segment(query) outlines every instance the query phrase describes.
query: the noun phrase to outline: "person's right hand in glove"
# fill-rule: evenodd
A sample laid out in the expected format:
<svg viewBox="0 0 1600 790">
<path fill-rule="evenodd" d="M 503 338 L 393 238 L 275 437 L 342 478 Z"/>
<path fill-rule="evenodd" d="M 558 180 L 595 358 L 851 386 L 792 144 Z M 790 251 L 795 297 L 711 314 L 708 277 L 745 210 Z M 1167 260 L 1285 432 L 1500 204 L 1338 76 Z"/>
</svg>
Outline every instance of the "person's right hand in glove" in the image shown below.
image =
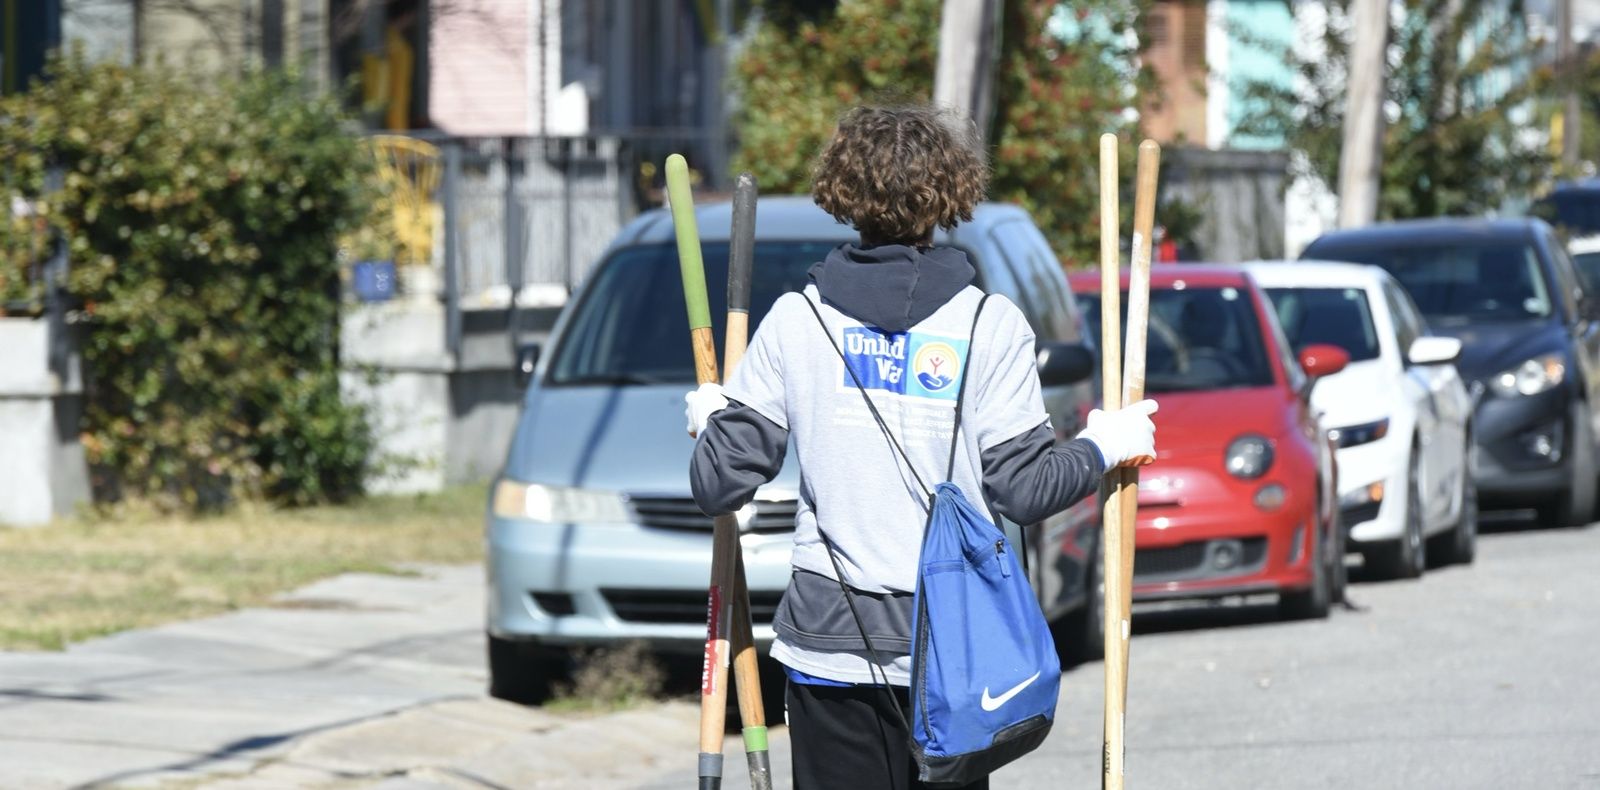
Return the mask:
<svg viewBox="0 0 1600 790">
<path fill-rule="evenodd" d="M 1150 416 L 1157 412 L 1158 404 L 1154 400 L 1146 399 L 1114 411 L 1092 410 L 1088 415 L 1086 428 L 1077 437 L 1091 441 L 1100 451 L 1107 470 L 1118 467 L 1142 466 L 1154 462 L 1156 453 L 1154 442 L 1155 426 Z"/>
</svg>

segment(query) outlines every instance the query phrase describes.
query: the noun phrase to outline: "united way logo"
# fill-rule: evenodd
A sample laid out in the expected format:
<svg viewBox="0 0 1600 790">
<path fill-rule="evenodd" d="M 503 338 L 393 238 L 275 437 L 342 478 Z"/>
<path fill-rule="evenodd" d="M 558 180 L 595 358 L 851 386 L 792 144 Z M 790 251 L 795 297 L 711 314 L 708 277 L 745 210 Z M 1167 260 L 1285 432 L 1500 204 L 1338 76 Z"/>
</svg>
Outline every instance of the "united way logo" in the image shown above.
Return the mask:
<svg viewBox="0 0 1600 790">
<path fill-rule="evenodd" d="M 922 345 L 913 359 L 912 368 L 917 382 L 930 393 L 942 392 L 955 384 L 960 374 L 960 358 L 953 346 L 946 342 L 934 341 Z"/>
<path fill-rule="evenodd" d="M 886 333 L 870 327 L 852 327 L 844 330 L 842 348 L 848 368 L 841 382 L 842 386 L 852 389 L 857 378 L 863 387 L 911 397 L 940 400 L 955 400 L 962 371 L 961 366 L 969 341 L 921 333 Z"/>
</svg>

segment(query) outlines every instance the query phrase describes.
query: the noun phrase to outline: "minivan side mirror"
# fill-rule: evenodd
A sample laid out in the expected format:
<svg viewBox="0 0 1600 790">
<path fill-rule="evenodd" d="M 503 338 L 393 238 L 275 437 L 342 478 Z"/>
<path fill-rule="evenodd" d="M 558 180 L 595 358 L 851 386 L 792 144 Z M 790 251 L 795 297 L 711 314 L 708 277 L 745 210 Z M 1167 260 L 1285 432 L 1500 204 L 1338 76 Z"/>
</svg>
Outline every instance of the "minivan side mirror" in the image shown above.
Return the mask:
<svg viewBox="0 0 1600 790">
<path fill-rule="evenodd" d="M 1299 351 L 1299 361 L 1305 373 L 1313 380 L 1335 374 L 1343 370 L 1349 363 L 1349 354 L 1337 346 L 1325 344 L 1311 344 Z"/>
<path fill-rule="evenodd" d="M 1436 365 L 1454 362 L 1461 355 L 1462 345 L 1459 339 L 1445 337 L 1423 336 L 1415 339 L 1407 352 L 1407 361 L 1414 365 Z"/>
<path fill-rule="evenodd" d="M 516 353 L 514 374 L 518 389 L 526 389 L 531 381 L 539 359 L 541 350 L 540 345 L 531 343 L 518 346 Z"/>
<path fill-rule="evenodd" d="M 1085 345 L 1077 343 L 1040 343 L 1038 351 L 1038 369 L 1042 387 L 1051 387 L 1071 385 L 1088 379 L 1094 373 L 1095 357 Z"/>
</svg>

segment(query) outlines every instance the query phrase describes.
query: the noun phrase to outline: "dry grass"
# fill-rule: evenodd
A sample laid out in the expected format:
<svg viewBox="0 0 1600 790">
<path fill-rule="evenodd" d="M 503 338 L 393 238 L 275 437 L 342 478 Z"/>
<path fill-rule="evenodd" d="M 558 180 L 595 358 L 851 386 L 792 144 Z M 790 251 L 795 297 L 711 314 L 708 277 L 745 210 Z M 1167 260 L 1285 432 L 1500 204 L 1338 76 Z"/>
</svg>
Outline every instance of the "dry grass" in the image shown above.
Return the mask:
<svg viewBox="0 0 1600 790">
<path fill-rule="evenodd" d="M 576 657 L 577 665 L 570 683 L 558 686 L 555 697 L 544 706 L 549 710 L 602 712 L 626 709 L 660 698 L 664 689 L 667 672 L 643 642 L 625 642 L 615 647 L 592 649 Z"/>
<path fill-rule="evenodd" d="M 411 562 L 469 562 L 481 559 L 484 487 L 470 485 L 435 495 L 371 498 L 347 505 L 281 510 L 252 505 L 218 517 L 188 518 L 125 510 L 111 514 L 86 515 L 36 530 L 0 530 L 0 649 L 61 649 L 65 644 L 127 629 L 213 614 L 266 602 L 275 594 L 332 575 L 353 571 L 401 573 L 397 566 Z"/>
</svg>

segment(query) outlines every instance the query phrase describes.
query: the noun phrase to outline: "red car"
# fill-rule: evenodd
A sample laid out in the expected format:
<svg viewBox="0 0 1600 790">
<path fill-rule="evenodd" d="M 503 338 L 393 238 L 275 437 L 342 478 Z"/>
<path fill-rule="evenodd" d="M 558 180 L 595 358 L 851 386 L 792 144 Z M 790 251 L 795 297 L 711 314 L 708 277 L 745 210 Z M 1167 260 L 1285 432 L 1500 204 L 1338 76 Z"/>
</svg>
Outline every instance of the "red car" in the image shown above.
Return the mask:
<svg viewBox="0 0 1600 790">
<path fill-rule="evenodd" d="M 1344 535 L 1339 527 L 1333 448 L 1307 401 L 1312 379 L 1340 371 L 1349 361 L 1344 351 L 1330 346 L 1309 346 L 1295 358 L 1265 297 L 1246 273 L 1236 268 L 1178 265 L 1152 268 L 1146 375 L 1146 394 L 1159 399 L 1157 460 L 1141 470 L 1133 595 L 1137 602 L 1277 593 L 1282 612 L 1289 617 L 1323 617 L 1344 592 Z M 1069 277 L 1089 331 L 1100 340 L 1100 278 L 1097 272 Z"/>
</svg>

